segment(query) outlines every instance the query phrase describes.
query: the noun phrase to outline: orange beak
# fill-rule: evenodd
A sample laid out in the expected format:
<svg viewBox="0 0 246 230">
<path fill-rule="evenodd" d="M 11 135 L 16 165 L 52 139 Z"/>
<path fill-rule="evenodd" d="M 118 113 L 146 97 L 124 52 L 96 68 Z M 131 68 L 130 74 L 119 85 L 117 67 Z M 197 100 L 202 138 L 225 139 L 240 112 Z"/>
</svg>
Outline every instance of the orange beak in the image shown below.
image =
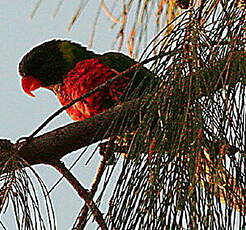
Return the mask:
<svg viewBox="0 0 246 230">
<path fill-rule="evenodd" d="M 24 91 L 24 92 L 33 97 L 35 97 L 35 95 L 31 92 L 41 87 L 42 85 L 41 81 L 31 76 L 24 76 L 26 77 L 22 77 L 21 82 L 22 87 Z"/>
</svg>

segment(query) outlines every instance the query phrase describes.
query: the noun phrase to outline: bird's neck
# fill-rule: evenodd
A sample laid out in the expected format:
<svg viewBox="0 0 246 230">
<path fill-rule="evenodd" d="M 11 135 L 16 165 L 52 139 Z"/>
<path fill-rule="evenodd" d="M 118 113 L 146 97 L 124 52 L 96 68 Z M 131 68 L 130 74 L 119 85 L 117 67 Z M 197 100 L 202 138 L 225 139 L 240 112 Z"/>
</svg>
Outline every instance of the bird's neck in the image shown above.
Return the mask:
<svg viewBox="0 0 246 230">
<path fill-rule="evenodd" d="M 78 62 L 84 60 L 98 57 L 99 55 L 96 54 L 92 51 L 86 49 L 88 48 L 84 47 L 83 47 L 77 44 L 65 41 L 60 44 L 60 50 L 68 65 L 73 66 Z"/>
</svg>

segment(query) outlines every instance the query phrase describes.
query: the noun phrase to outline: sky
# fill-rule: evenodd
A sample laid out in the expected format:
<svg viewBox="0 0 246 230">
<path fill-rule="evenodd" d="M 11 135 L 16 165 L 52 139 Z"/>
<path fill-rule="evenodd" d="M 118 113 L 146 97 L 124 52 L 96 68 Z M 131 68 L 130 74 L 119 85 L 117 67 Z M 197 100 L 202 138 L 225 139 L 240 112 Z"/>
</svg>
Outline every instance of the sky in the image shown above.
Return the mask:
<svg viewBox="0 0 246 230">
<path fill-rule="evenodd" d="M 17 67 L 20 60 L 23 55 L 34 46 L 47 40 L 54 38 L 59 38 L 70 39 L 87 45 L 89 35 L 97 8 L 98 0 L 90 0 L 88 4 L 79 19 L 69 32 L 66 28 L 79 5 L 80 1 L 76 0 L 65 1 L 56 17 L 52 20 L 52 15 L 55 10 L 59 0 L 50 1 L 48 0 L 43 0 L 33 19 L 30 21 L 30 15 L 37 1 L 25 0 L 17 0 L 13 1 L 5 0 L 0 0 L 0 31 L 1 35 L 0 58 L 0 67 L 1 71 L 0 82 L 0 98 L 1 102 L 0 113 L 0 138 L 10 139 L 13 143 L 20 137 L 29 135 L 39 125 L 52 113 L 60 107 L 58 102 L 53 94 L 47 90 L 39 90 L 35 92 L 36 98 L 29 97 L 21 90 Z M 51 194 L 56 212 L 57 225 L 59 230 L 71 229 L 74 220 L 81 207 L 82 203 L 79 197 L 74 193 L 72 188 L 63 180 Z M 115 35 L 110 28 L 110 23 L 108 19 L 102 16 L 99 21 L 93 49 L 99 52 L 104 52 L 108 50 L 112 47 L 112 42 Z M 95 167 L 100 159 L 96 153 L 91 162 L 86 166 L 84 163 L 93 150 L 92 146 L 73 170 L 76 176 L 81 179 L 84 186 L 89 186 L 95 171 Z M 51 167 L 40 165 L 34 167 L 45 182 L 49 189 L 55 183 L 59 176 Z M 65 112 L 57 118 L 45 129 L 41 133 L 72 122 Z M 1 217 L 5 224 L 5 228 L 13 230 L 16 229 L 13 217 L 6 214 Z M 70 154 L 63 159 L 68 167 L 80 152 Z"/>
</svg>

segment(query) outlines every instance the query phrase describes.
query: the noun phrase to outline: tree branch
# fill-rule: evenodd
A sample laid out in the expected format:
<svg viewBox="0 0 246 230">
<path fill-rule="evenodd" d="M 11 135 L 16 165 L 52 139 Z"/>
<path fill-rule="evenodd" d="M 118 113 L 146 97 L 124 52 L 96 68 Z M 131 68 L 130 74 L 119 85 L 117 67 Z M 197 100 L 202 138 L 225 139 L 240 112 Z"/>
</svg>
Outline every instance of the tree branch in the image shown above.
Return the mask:
<svg viewBox="0 0 246 230">
<path fill-rule="evenodd" d="M 97 169 L 97 172 L 93 182 L 91 186 L 89 194 L 90 194 L 90 198 L 93 199 L 94 196 L 97 191 L 99 183 L 100 183 L 102 177 L 107 165 L 107 163 L 110 157 L 110 151 L 107 151 L 103 157 Z M 86 204 L 81 208 L 75 229 L 80 229 L 80 230 L 84 229 L 87 223 L 88 218 L 87 220 L 89 209 L 89 208 Z"/>
<path fill-rule="evenodd" d="M 91 197 L 90 193 L 84 188 L 69 170 L 65 167 L 64 163 L 63 163 L 58 160 L 54 161 L 51 161 L 49 164 L 59 171 L 67 180 L 73 187 L 77 192 L 80 197 L 84 200 L 87 206 L 92 212 L 95 219 L 102 230 L 106 230 L 108 229 L 103 218 L 103 216 Z"/>
<path fill-rule="evenodd" d="M 52 160 L 56 160 L 60 159 L 67 154 L 71 152 L 99 141 L 107 138 L 113 135 L 119 134 L 120 127 L 124 127 L 125 120 L 126 116 L 136 117 L 139 112 L 140 106 L 144 103 L 139 100 L 131 101 L 122 104 L 117 106 L 101 114 L 95 116 L 89 119 L 79 122 L 75 122 L 65 126 L 39 136 L 29 140 L 18 143 L 13 146 L 16 151 L 17 156 L 24 159 L 26 161 L 31 165 L 43 163 L 46 164 Z M 107 131 L 110 126 L 112 126 L 113 121 L 113 127 L 108 133 Z M 136 122 L 131 122 L 137 125 L 138 123 L 136 118 Z"/>
</svg>

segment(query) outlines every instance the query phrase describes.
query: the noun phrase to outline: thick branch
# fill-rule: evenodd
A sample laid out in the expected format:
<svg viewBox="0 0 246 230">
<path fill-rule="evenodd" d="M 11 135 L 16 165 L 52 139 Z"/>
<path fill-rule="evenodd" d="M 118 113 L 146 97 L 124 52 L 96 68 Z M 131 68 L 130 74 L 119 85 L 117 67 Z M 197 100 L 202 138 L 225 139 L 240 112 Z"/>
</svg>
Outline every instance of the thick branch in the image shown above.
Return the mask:
<svg viewBox="0 0 246 230">
<path fill-rule="evenodd" d="M 17 153 L 18 156 L 24 159 L 31 165 L 43 163 L 45 164 L 50 162 L 52 160 L 60 159 L 67 154 L 71 152 L 94 143 L 98 141 L 106 138 L 113 135 L 119 134 L 120 127 L 124 127 L 123 123 L 126 116 L 135 116 L 138 112 L 142 103 L 138 100 L 134 100 L 117 106 L 109 110 L 104 113 L 98 115 L 84 121 L 72 123 L 63 127 L 56 129 L 52 131 L 39 136 L 30 140 L 15 144 L 15 148 L 18 150 Z M 108 133 L 107 131 L 112 124 L 114 122 L 113 128 Z M 135 123 L 137 124 L 137 120 Z"/>
</svg>

